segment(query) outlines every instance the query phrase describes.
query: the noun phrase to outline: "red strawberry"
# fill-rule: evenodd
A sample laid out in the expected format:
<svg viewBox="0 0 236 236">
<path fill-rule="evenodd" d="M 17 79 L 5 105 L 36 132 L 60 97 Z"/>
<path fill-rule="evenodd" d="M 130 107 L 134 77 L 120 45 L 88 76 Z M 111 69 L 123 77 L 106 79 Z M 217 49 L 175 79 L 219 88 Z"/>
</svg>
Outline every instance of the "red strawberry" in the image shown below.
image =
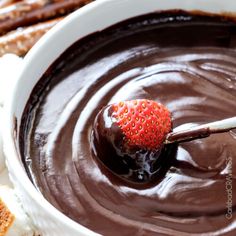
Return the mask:
<svg viewBox="0 0 236 236">
<path fill-rule="evenodd" d="M 141 99 L 137 99 L 139 100 L 134 100 L 122 102 L 117 103 L 112 105 L 114 111 L 111 116 L 115 118 L 115 122 L 117 123 L 121 130 L 124 136 L 124 143 L 130 147 L 135 146 L 147 150 L 154 150 L 159 148 L 162 146 L 167 134 L 171 131 L 171 120 L 170 113 L 167 108 L 163 105 L 157 102 L 151 100 Z"/>
<path fill-rule="evenodd" d="M 143 99 L 122 102 L 106 106 L 98 113 L 94 122 L 92 136 L 92 149 L 95 157 L 110 170 L 117 175 L 130 182 L 146 183 L 163 174 L 167 169 L 167 164 L 172 157 L 176 154 L 176 147 L 166 147 L 163 143 L 167 135 L 171 129 L 171 123 L 170 112 L 161 104 L 154 101 Z"/>
</svg>

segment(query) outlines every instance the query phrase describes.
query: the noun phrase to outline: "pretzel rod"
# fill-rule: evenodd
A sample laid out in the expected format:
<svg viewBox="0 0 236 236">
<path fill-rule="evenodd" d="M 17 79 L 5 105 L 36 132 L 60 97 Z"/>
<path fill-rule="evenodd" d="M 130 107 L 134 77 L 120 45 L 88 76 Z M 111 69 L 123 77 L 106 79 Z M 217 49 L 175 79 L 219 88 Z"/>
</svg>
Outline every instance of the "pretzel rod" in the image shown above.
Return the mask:
<svg viewBox="0 0 236 236">
<path fill-rule="evenodd" d="M 15 217 L 10 211 L 6 205 L 3 201 L 4 200 L 0 199 L 0 219 L 1 223 L 0 226 L 0 230 L 1 234 L 0 235 L 5 235 L 7 232 L 9 228 L 10 228 L 14 221 Z"/>
<path fill-rule="evenodd" d="M 0 8 L 5 7 L 11 4 L 22 1 L 23 0 L 0 0 Z"/>
<path fill-rule="evenodd" d="M 0 9 L 0 35 L 1 35 L 17 28 L 34 24 L 44 20 L 59 16 L 64 15 L 74 10 L 83 6 L 92 1 L 93 0 L 24 0 Z"/>
<path fill-rule="evenodd" d="M 13 31 L 4 36 L 0 37 L 0 56 L 2 56 L 7 53 L 13 53 L 19 56 L 21 56 L 25 55 L 36 42 L 50 29 L 60 21 L 64 18 L 58 18 L 56 19 L 41 23 L 21 29 Z"/>
</svg>

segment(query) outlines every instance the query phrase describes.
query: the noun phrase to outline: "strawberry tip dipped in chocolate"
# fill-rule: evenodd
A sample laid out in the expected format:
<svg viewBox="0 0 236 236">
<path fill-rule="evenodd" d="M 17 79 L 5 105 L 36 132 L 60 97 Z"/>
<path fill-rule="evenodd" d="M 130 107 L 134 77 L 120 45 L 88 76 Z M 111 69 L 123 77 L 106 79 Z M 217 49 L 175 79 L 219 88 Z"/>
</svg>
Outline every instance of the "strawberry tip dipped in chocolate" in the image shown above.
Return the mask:
<svg viewBox="0 0 236 236">
<path fill-rule="evenodd" d="M 144 183 L 148 182 L 161 175 L 161 166 L 167 154 L 175 155 L 174 149 L 172 147 L 167 149 L 164 145 L 164 143 L 166 136 L 172 129 L 171 115 L 168 109 L 162 104 L 152 100 L 142 99 L 135 99 L 137 100 L 123 101 L 106 106 L 99 112 L 95 120 L 92 134 L 94 154 L 101 162 L 113 172 L 130 181 Z"/>
</svg>

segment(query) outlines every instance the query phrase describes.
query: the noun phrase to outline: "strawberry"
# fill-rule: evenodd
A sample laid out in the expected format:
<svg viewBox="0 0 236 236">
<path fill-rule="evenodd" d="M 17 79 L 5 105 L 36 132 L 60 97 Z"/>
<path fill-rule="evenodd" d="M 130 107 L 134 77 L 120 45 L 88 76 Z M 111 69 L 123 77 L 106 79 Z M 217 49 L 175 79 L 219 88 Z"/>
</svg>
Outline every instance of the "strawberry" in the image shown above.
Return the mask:
<svg viewBox="0 0 236 236">
<path fill-rule="evenodd" d="M 113 104 L 103 107 L 97 115 L 94 122 L 91 138 L 92 138 L 92 146 L 93 153 L 97 160 L 106 167 L 121 178 L 130 182 L 141 183 L 145 183 L 149 182 L 163 174 L 170 159 L 175 155 L 176 149 L 175 147 L 167 147 L 163 144 L 167 134 L 169 133 L 172 127 L 170 113 L 166 107 L 159 103 L 151 100 L 141 99 L 126 101 Z"/>
<path fill-rule="evenodd" d="M 136 100 L 126 101 L 117 103 L 112 105 L 113 111 L 114 111 L 111 115 L 113 118 L 113 122 L 116 122 L 124 136 L 124 144 L 129 147 L 137 147 L 141 149 L 150 150 L 154 150 L 158 149 L 162 146 L 167 134 L 171 131 L 171 120 L 170 113 L 166 107 L 160 103 L 151 100 L 143 99 L 138 99 Z"/>
</svg>

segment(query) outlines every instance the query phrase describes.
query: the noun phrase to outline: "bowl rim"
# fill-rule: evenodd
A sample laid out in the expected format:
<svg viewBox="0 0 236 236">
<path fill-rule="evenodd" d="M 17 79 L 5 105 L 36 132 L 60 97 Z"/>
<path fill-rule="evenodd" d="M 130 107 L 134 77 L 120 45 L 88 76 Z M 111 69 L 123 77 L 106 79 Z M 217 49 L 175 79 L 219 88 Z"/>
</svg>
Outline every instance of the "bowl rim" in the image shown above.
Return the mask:
<svg viewBox="0 0 236 236">
<path fill-rule="evenodd" d="M 23 66 L 17 78 L 12 90 L 6 100 L 4 107 L 4 120 L 5 124 L 3 130 L 3 140 L 4 152 L 6 156 L 6 160 L 12 181 L 18 184 L 44 211 L 60 223 L 69 227 L 75 230 L 75 232 L 82 233 L 89 235 L 99 235 L 66 216 L 45 199 L 41 193 L 37 190 L 28 177 L 20 160 L 17 146 L 15 144 L 15 131 L 14 120 L 17 109 L 17 97 L 24 81 L 31 80 L 24 77 L 31 74 L 26 72 L 31 69 L 31 73 L 34 73 L 31 68 L 32 64 L 37 62 L 37 58 L 41 57 L 40 63 L 44 58 L 42 54 L 56 38 L 61 36 L 65 30 L 70 28 L 73 21 L 74 23 L 79 19 L 83 19 L 90 14 L 102 9 L 112 9 L 114 10 L 120 7 L 131 6 L 135 2 L 136 5 L 145 7 L 141 10 L 136 7 L 129 12 L 130 17 L 134 17 L 143 13 L 149 13 L 153 10 L 175 9 L 173 7 L 185 10 L 195 10 L 195 8 L 204 11 L 212 13 L 231 12 L 236 12 L 236 5 L 230 0 L 219 1 L 215 0 L 209 0 L 206 4 L 201 7 L 201 3 L 205 3 L 205 0 L 191 0 L 184 2 L 184 0 L 174 1 L 167 1 L 161 4 L 161 1 L 149 0 L 151 2 L 146 2 L 146 8 L 143 0 L 98 0 L 85 6 L 71 14 L 46 33 L 24 58 Z M 129 18 L 121 16 L 116 18 L 116 21 L 106 23 L 106 27 Z M 57 57 L 53 54 L 54 62 Z M 180 2 L 183 2 L 184 4 L 179 7 Z M 213 3 L 217 4 L 213 7 L 211 7 Z M 105 28 L 99 26 L 99 30 Z M 40 78 L 40 72 L 36 75 Z M 82 38 L 89 34 L 85 33 Z M 90 30 L 90 33 L 96 32 Z M 48 68 L 49 64 L 44 67 Z M 156 4 L 156 8 L 152 7 Z M 61 50 L 62 53 L 65 50 Z M 39 66 L 41 70 L 44 70 Z"/>
</svg>

